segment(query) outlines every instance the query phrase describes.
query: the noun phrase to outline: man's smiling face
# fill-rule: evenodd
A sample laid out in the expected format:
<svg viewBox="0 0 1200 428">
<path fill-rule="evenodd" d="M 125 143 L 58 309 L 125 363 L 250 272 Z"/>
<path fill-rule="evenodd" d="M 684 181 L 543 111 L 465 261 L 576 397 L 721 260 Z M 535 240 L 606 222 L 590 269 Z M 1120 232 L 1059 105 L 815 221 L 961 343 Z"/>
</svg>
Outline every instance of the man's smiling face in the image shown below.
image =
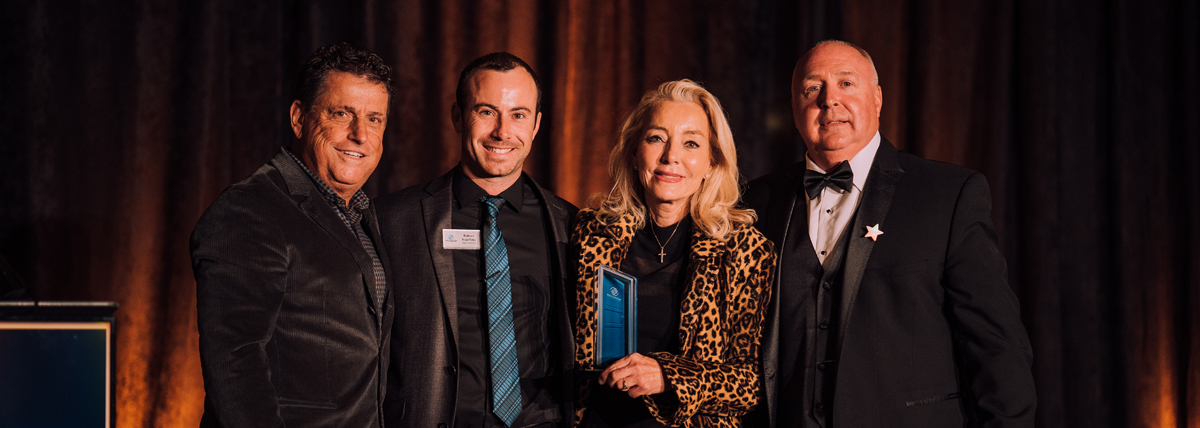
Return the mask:
<svg viewBox="0 0 1200 428">
<path fill-rule="evenodd" d="M 386 86 L 349 73 L 333 71 L 327 76 L 322 90 L 311 106 L 303 106 L 298 99 L 291 107 L 291 124 L 297 140 L 292 151 L 311 171 L 344 199 L 348 200 L 360 189 L 376 168 L 382 155 L 382 139 L 386 126 L 389 99 Z"/>
<path fill-rule="evenodd" d="M 796 67 L 792 83 L 792 105 L 794 122 L 810 152 L 837 152 L 848 149 L 847 159 L 867 145 L 879 129 L 879 117 L 882 105 L 882 93 L 874 67 L 867 59 L 853 47 L 837 43 L 826 43 L 813 48 Z"/>
<path fill-rule="evenodd" d="M 456 104 L 452 112 L 455 128 L 463 137 L 462 167 L 467 176 L 475 180 L 500 181 L 514 180 L 521 172 L 523 162 L 528 155 L 540 124 L 540 115 L 537 111 L 537 87 L 531 75 L 522 68 L 518 67 L 508 71 L 482 70 L 473 76 L 467 85 L 468 90 L 462 106 Z"/>
</svg>

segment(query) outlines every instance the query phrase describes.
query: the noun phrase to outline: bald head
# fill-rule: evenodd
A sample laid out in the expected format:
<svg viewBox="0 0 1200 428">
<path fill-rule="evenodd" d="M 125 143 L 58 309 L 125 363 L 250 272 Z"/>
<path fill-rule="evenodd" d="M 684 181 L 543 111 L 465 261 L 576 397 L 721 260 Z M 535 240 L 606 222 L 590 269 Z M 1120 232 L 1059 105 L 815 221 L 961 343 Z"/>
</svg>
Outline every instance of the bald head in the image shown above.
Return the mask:
<svg viewBox="0 0 1200 428">
<path fill-rule="evenodd" d="M 882 100 L 882 92 L 874 65 L 866 51 L 850 43 L 839 41 L 825 41 L 813 47 L 797 62 L 792 81 L 792 105 L 794 122 L 808 149 L 807 156 L 824 169 L 828 169 L 844 160 L 849 160 L 868 144 L 878 131 Z"/>
<path fill-rule="evenodd" d="M 833 39 L 829 39 L 818 43 L 799 58 L 794 68 L 793 81 L 793 85 L 795 85 L 796 74 L 799 73 L 802 67 L 811 55 L 820 48 L 827 45 L 838 45 L 848 47 L 853 49 L 861 55 L 866 61 L 869 66 L 871 74 L 873 77 L 872 83 L 878 87 L 879 83 L 878 74 L 870 54 L 864 49 L 859 46 L 849 42 Z"/>
</svg>

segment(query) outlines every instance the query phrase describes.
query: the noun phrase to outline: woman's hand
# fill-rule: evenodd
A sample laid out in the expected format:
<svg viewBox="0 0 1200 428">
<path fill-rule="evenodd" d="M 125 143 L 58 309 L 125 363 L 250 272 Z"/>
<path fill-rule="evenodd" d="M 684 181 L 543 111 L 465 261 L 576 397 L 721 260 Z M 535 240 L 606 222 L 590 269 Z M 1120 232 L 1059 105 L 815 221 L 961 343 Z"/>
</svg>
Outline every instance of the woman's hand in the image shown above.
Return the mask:
<svg viewBox="0 0 1200 428">
<path fill-rule="evenodd" d="M 660 393 L 665 391 L 665 384 L 660 365 L 656 360 L 637 353 L 633 353 L 616 361 L 600 374 L 599 380 L 601 384 L 626 392 L 632 398 Z"/>
</svg>

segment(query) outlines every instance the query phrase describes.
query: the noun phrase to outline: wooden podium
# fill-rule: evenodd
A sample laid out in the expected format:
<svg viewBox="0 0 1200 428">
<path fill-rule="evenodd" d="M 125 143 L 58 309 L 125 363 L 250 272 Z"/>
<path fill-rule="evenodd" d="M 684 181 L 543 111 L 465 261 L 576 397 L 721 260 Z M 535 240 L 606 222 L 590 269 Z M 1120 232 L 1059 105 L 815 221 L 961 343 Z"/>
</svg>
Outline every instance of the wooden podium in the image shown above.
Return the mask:
<svg viewBox="0 0 1200 428">
<path fill-rule="evenodd" d="M 114 313 L 119 304 L 111 302 L 22 301 L 0 301 L 0 426 L 17 428 L 34 427 L 112 427 L 115 420 L 113 395 Z"/>
</svg>

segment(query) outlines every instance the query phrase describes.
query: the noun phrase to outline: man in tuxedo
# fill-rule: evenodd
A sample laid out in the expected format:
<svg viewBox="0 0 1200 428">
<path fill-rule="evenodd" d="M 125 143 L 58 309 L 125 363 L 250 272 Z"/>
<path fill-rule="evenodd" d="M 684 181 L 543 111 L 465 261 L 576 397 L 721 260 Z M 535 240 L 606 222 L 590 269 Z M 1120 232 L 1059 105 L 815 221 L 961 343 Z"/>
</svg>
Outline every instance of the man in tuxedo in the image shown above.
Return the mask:
<svg viewBox="0 0 1200 428">
<path fill-rule="evenodd" d="M 250 177 L 231 186 L 212 203 L 197 224 L 191 239 L 191 253 L 196 280 L 201 362 L 206 394 L 202 427 L 381 427 L 392 310 L 388 284 L 387 257 L 382 248 L 378 225 L 361 188 L 379 162 L 392 88 L 389 69 L 377 55 L 342 43 L 320 48 L 301 69 L 296 99 L 290 107 L 290 124 L 296 137 L 290 149 L 283 149 Z"/>
<path fill-rule="evenodd" d="M 797 62 L 792 81 L 793 120 L 807 147 L 806 159 L 786 171 L 753 180 L 744 198 L 759 214 L 758 228 L 781 250 L 776 286 L 765 329 L 763 361 L 765 406 L 758 422 L 773 427 L 1033 427 L 1035 394 L 1031 371 L 1032 354 L 1015 295 L 1007 284 L 1005 264 L 990 220 L 990 194 L 984 177 L 976 172 L 898 152 L 878 131 L 883 95 L 873 63 L 865 50 L 844 41 L 824 41 L 809 51 Z"/>
<path fill-rule="evenodd" d="M 386 248 L 391 256 L 398 289 L 387 400 L 384 408 L 389 427 L 503 427 L 558 426 L 571 422 L 571 385 L 573 341 L 567 314 L 564 274 L 569 222 L 577 209 L 551 193 L 521 171 L 541 121 L 540 87 L 533 69 L 518 57 L 501 51 L 475 59 L 461 73 L 450 118 L 463 143 L 460 164 L 438 179 L 379 198 L 378 211 Z"/>
</svg>

